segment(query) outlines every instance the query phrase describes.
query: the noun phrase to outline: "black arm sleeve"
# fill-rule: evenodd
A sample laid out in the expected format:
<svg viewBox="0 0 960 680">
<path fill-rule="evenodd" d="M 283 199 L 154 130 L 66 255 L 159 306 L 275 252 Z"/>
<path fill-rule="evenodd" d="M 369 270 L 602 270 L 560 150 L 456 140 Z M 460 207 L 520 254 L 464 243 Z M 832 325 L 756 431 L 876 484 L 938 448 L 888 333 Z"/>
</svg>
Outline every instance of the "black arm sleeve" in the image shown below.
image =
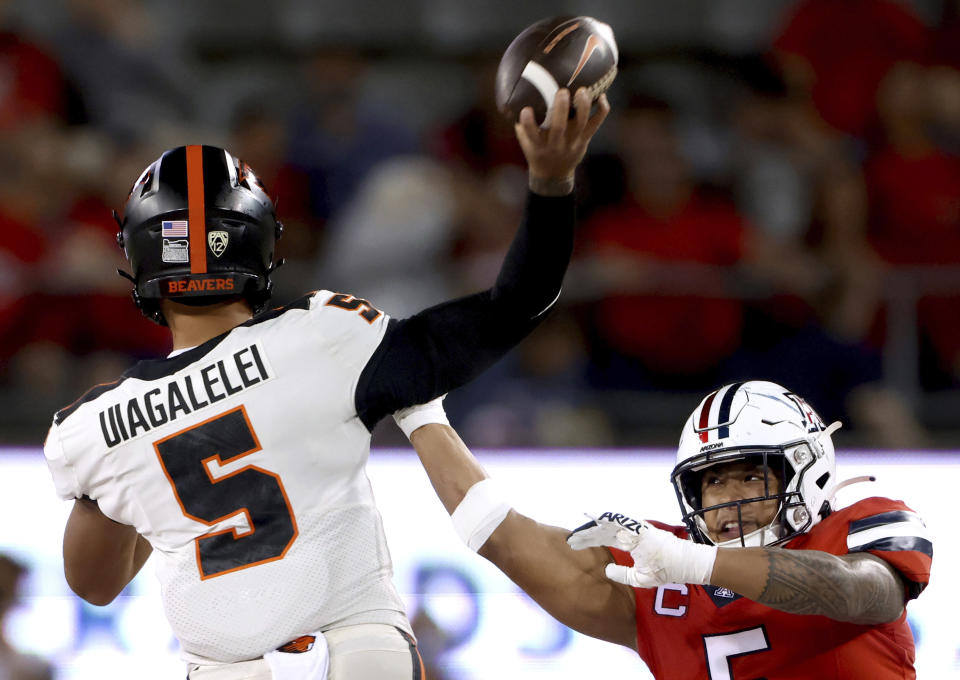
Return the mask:
<svg viewBox="0 0 960 680">
<path fill-rule="evenodd" d="M 573 248 L 575 217 L 574 196 L 546 197 L 532 193 L 528 194 L 524 219 L 506 256 L 495 284 L 491 289 L 426 309 L 407 319 L 391 321 L 383 339 L 361 374 L 355 396 L 355 405 L 361 419 L 370 430 L 383 417 L 401 408 L 425 402 L 468 382 L 500 358 L 535 328 L 558 295 Z"/>
</svg>

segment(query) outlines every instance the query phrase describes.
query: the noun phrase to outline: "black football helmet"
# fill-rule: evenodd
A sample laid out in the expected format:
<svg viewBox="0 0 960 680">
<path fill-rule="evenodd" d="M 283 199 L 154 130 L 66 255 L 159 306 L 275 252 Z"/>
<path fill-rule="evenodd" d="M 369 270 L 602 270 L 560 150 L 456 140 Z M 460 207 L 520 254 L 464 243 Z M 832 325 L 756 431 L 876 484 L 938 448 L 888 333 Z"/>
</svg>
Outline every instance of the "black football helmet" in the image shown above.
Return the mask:
<svg viewBox="0 0 960 680">
<path fill-rule="evenodd" d="M 282 233 L 283 226 L 276 216 L 274 205 L 263 186 L 247 164 L 218 147 L 194 145 L 170 149 L 144 170 L 129 192 L 122 220 L 117 216 L 120 229 L 117 239 L 131 266 L 132 273 L 119 272 L 134 283 L 133 297 L 138 307 L 149 318 L 165 326 L 159 302 L 164 296 L 187 304 L 204 305 L 235 297 L 246 298 L 255 314 L 262 310 L 270 298 L 272 290 L 271 272 L 283 262 L 273 263 L 275 245 Z"/>
</svg>

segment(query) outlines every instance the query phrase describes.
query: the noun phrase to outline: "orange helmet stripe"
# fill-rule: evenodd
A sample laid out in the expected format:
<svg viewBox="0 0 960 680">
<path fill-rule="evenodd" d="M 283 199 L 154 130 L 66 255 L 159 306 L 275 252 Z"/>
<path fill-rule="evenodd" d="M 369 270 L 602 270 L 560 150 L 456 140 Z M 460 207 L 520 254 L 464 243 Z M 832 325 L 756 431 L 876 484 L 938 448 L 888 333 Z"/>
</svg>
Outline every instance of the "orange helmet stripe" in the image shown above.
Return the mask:
<svg viewBox="0 0 960 680">
<path fill-rule="evenodd" d="M 204 193 L 202 145 L 191 145 L 186 147 L 187 171 L 188 205 L 190 261 L 192 274 L 203 274 L 207 272 L 206 253 L 205 204 Z"/>
</svg>

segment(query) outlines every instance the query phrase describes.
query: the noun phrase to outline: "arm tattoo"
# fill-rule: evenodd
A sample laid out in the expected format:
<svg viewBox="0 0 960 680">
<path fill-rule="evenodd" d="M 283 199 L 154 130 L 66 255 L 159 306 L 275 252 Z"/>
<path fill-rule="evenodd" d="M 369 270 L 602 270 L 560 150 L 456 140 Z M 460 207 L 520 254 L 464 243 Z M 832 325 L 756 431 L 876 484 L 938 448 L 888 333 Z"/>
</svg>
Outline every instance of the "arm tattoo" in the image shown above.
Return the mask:
<svg viewBox="0 0 960 680">
<path fill-rule="evenodd" d="M 866 553 L 860 553 L 839 557 L 815 550 L 789 550 L 772 548 L 767 550 L 769 568 L 767 580 L 757 601 L 773 608 L 795 614 L 822 615 L 840 621 L 862 624 L 878 624 L 895 620 L 902 612 L 904 604 L 904 586 L 898 574 L 882 560 Z"/>
</svg>

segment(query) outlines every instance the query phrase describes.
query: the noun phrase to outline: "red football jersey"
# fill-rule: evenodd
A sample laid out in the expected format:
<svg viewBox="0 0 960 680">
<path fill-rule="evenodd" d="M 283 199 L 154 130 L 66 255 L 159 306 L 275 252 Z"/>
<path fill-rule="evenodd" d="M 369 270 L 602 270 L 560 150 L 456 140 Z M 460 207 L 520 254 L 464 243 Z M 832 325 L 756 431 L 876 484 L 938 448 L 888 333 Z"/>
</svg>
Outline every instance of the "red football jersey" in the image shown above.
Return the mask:
<svg viewBox="0 0 960 680">
<path fill-rule="evenodd" d="M 653 588 L 635 589 L 638 652 L 658 680 L 704 679 L 715 680 L 783 680 L 787 679 L 848 680 L 877 680 L 915 678 L 913 638 L 904 614 L 895 622 L 879 625 L 859 625 L 835 621 L 826 617 L 790 614 L 764 606 L 721 587 L 673 584 Z M 903 576 L 907 600 L 918 596 L 928 582 L 933 546 L 921 519 L 901 502 L 884 498 L 869 498 L 831 514 L 808 532 L 789 541 L 784 548 L 817 550 L 837 555 L 867 551 L 888 562 Z M 633 565 L 630 554 L 611 548 L 618 565 Z M 652 523 L 686 539 L 685 528 Z"/>
</svg>

